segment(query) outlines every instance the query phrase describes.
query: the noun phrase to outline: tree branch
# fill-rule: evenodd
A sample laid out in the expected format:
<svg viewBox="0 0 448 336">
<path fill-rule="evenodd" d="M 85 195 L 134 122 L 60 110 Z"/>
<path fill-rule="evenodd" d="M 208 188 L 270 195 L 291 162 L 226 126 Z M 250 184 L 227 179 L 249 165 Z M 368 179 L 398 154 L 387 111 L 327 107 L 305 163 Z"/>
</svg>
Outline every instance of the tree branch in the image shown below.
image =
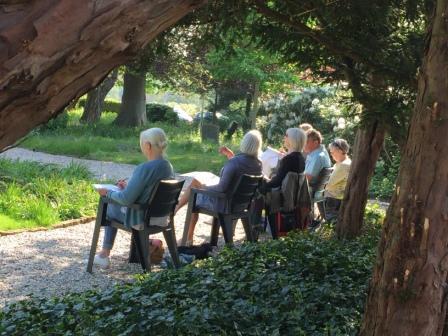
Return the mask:
<svg viewBox="0 0 448 336">
<path fill-rule="evenodd" d="M 369 68 L 376 73 L 380 73 L 384 76 L 390 78 L 402 78 L 401 74 L 394 71 L 394 69 L 385 69 L 384 66 L 373 61 L 351 49 L 343 46 L 339 41 L 336 42 L 331 39 L 327 38 L 323 32 L 316 29 L 311 28 L 299 21 L 292 20 L 290 17 L 272 9 L 267 6 L 264 0 L 252 0 L 253 5 L 258 13 L 279 23 L 290 27 L 300 34 L 310 38 L 326 48 L 337 56 L 349 58 L 356 63 L 361 64 Z M 410 84 L 413 85 L 412 78 Z"/>
</svg>

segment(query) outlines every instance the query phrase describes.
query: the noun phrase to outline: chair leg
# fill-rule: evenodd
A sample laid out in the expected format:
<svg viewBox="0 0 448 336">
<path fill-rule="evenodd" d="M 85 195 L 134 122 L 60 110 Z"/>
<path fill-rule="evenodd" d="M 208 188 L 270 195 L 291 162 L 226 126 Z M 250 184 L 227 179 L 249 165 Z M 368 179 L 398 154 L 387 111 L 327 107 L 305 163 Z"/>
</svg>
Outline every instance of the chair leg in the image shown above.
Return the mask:
<svg viewBox="0 0 448 336">
<path fill-rule="evenodd" d="M 134 241 L 140 261 L 142 268 L 145 271 L 151 271 L 151 267 L 149 255 L 149 234 L 144 230 L 138 230 L 132 229 L 132 238 Z"/>
<path fill-rule="evenodd" d="M 217 246 L 219 233 L 219 227 L 220 229 L 218 218 L 214 217 L 213 218 L 211 234 L 211 238 L 210 242 L 211 246 Z"/>
<path fill-rule="evenodd" d="M 191 218 L 195 200 L 196 195 L 191 195 L 188 203 L 188 207 L 186 216 L 185 221 L 182 239 L 181 241 L 181 245 L 185 246 L 187 241 L 189 228 L 191 223 Z"/>
<path fill-rule="evenodd" d="M 107 203 L 104 202 L 100 199 L 98 207 L 97 215 L 96 219 L 95 224 L 92 240 L 89 256 L 87 267 L 87 272 L 92 273 L 93 267 L 93 262 L 97 247 L 99 238 L 100 230 L 100 229 L 102 225 L 106 219 Z"/>
<path fill-rule="evenodd" d="M 245 231 L 246 236 L 246 240 L 250 242 L 254 242 L 256 241 L 254 232 L 252 224 L 250 220 L 250 217 L 245 217 L 247 218 L 241 218 L 242 223 Z"/>
<path fill-rule="evenodd" d="M 170 228 L 167 229 L 163 231 L 163 234 L 169 250 L 171 257 L 176 268 L 178 268 L 181 266 L 180 263 L 176 240 L 174 227 L 173 223 L 173 219 L 171 218 L 170 224 Z"/>
<path fill-rule="evenodd" d="M 267 216 L 269 225 L 270 226 L 271 234 L 273 239 L 277 239 L 278 237 L 276 223 L 276 216 L 275 212 L 274 214 L 269 213 Z"/>
<path fill-rule="evenodd" d="M 220 225 L 222 229 L 225 242 L 228 245 L 233 245 L 233 222 L 231 216 L 219 215 L 219 219 Z"/>
</svg>

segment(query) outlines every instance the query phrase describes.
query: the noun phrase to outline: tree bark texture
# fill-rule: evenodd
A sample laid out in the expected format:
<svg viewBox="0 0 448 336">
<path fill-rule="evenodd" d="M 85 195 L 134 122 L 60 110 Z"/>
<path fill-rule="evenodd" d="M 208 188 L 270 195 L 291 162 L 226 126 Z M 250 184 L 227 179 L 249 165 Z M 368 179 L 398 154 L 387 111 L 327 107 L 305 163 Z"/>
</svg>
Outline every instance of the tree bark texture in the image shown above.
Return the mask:
<svg viewBox="0 0 448 336">
<path fill-rule="evenodd" d="M 369 126 L 358 130 L 355 139 L 355 143 L 353 147 L 353 158 L 341 208 L 336 226 L 336 233 L 339 238 L 353 238 L 359 235 L 362 227 L 365 208 L 367 202 L 370 180 L 374 172 L 375 166 L 380 154 L 385 137 L 385 132 L 384 128 L 380 126 L 378 121 Z"/>
<path fill-rule="evenodd" d="M 104 101 L 108 93 L 112 88 L 117 80 L 118 74 L 118 68 L 110 73 L 99 86 L 92 90 L 88 93 L 82 116 L 81 115 L 80 121 L 86 123 L 95 123 L 99 121 L 103 110 L 104 105 Z"/>
<path fill-rule="evenodd" d="M 387 214 L 379 247 L 379 251 L 367 302 L 360 335 L 442 335 L 446 313 L 448 258 L 448 83 L 448 25 L 447 21 L 448 7 L 448 0 L 438 0 L 431 30 L 428 37 L 423 64 L 419 74 L 418 96 L 410 126 L 407 143 L 403 152 L 396 190 Z"/>
<path fill-rule="evenodd" d="M 206 0 L 108 0 L 29 0 L 16 3 L 8 2 L 0 2 L 0 149 L 14 142 L 36 126 L 43 123 L 56 116 L 71 100 L 79 97 L 97 85 L 114 68 L 129 61 L 149 42 L 156 36 Z"/>
<path fill-rule="evenodd" d="M 145 73 L 140 74 L 127 71 L 124 76 L 124 82 L 122 99 L 119 114 L 113 123 L 120 126 L 140 126 L 146 123 L 147 120 L 146 115 L 146 110 Z"/>
</svg>

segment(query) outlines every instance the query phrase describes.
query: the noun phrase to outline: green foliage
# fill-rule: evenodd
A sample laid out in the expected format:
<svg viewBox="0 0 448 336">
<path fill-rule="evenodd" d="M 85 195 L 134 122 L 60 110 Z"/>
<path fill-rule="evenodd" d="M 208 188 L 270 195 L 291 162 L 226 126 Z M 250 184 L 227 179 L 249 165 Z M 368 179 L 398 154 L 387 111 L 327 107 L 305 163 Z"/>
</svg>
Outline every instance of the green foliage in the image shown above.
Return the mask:
<svg viewBox="0 0 448 336">
<path fill-rule="evenodd" d="M 134 284 L 118 286 L 100 293 L 92 291 L 48 300 L 33 300 L 17 303 L 5 308 L 0 314 L 0 335 L 39 335 L 50 334 L 79 335 L 132 335 L 139 334 L 174 335 L 356 335 L 359 327 L 380 231 L 376 220 L 378 216 L 375 209 L 367 218 L 364 235 L 354 241 L 339 241 L 333 238 L 331 229 L 326 229 L 322 236 L 303 232 L 295 233 L 284 239 L 255 244 L 245 244 L 239 248 L 225 250 L 216 258 L 194 263 L 179 270 L 169 270 L 143 276 Z"/>
<path fill-rule="evenodd" d="M 178 116 L 176 112 L 174 112 L 173 108 L 169 106 L 160 104 L 156 104 L 152 103 L 153 104 L 147 104 L 146 106 L 146 110 L 147 118 L 149 122 L 167 122 L 171 124 L 176 124 L 179 120 Z"/>
<path fill-rule="evenodd" d="M 64 112 L 60 114 L 56 117 L 50 120 L 45 124 L 41 126 L 40 125 L 40 129 L 45 130 L 53 130 L 62 129 L 66 128 L 69 120 L 68 114 L 65 110 Z"/>
<path fill-rule="evenodd" d="M 329 103 L 331 98 L 335 96 L 336 87 L 330 86 L 324 86 L 320 87 L 317 86 L 313 87 L 305 88 L 299 93 L 292 93 L 285 96 L 281 96 L 265 105 L 259 113 L 265 115 L 259 119 L 258 125 L 267 141 L 272 144 L 279 143 L 283 137 L 287 128 L 291 127 L 295 127 L 304 122 L 311 123 L 317 129 L 324 133 L 332 133 L 331 128 L 330 118 L 321 112 L 327 107 L 321 103 L 325 100 Z"/>
<path fill-rule="evenodd" d="M 118 114 L 120 110 L 121 102 L 117 100 L 108 98 L 104 100 L 103 111 L 104 112 L 111 112 L 117 114 Z M 84 108 L 84 107 L 86 103 L 86 96 L 85 96 L 80 99 L 79 99 L 77 104 L 77 108 Z"/>
<path fill-rule="evenodd" d="M 391 198 L 395 189 L 395 183 L 398 173 L 400 162 L 401 157 L 399 151 L 390 158 L 386 159 L 382 158 L 377 162 L 374 174 L 371 181 L 369 193 L 374 197 L 378 198 L 382 200 L 389 201 Z"/>
<path fill-rule="evenodd" d="M 98 196 L 91 186 L 90 174 L 85 167 L 74 164 L 62 169 L 52 165 L 45 165 L 29 162 L 12 161 L 1 159 L 0 164 L 0 216 L 8 220 L 0 221 L 0 229 L 5 230 L 27 227 L 42 226 L 49 226 L 60 221 L 94 214 Z"/>
</svg>

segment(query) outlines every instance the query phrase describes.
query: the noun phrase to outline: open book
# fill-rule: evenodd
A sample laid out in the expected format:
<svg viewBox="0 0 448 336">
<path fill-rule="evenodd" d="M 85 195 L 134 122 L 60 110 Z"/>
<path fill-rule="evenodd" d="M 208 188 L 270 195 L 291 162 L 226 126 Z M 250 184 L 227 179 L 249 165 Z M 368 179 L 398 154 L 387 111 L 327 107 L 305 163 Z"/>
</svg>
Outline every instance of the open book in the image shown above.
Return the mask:
<svg viewBox="0 0 448 336">
<path fill-rule="evenodd" d="M 276 168 L 279 160 L 285 155 L 281 153 L 281 152 L 273 148 L 269 147 L 267 147 L 267 149 L 262 153 L 260 158 L 262 162 L 262 170 L 264 175 L 268 177 L 272 174 L 272 170 Z"/>
<path fill-rule="evenodd" d="M 93 188 L 96 190 L 101 189 L 105 189 L 113 191 L 118 191 L 122 190 L 117 186 L 112 184 L 92 184 Z"/>
<path fill-rule="evenodd" d="M 202 184 L 206 186 L 209 186 L 218 184 L 220 179 L 219 176 L 217 176 L 210 172 L 206 172 L 194 171 L 195 172 L 186 173 L 179 176 L 184 177 L 190 178 L 190 177 L 194 178 L 200 182 Z"/>
</svg>

